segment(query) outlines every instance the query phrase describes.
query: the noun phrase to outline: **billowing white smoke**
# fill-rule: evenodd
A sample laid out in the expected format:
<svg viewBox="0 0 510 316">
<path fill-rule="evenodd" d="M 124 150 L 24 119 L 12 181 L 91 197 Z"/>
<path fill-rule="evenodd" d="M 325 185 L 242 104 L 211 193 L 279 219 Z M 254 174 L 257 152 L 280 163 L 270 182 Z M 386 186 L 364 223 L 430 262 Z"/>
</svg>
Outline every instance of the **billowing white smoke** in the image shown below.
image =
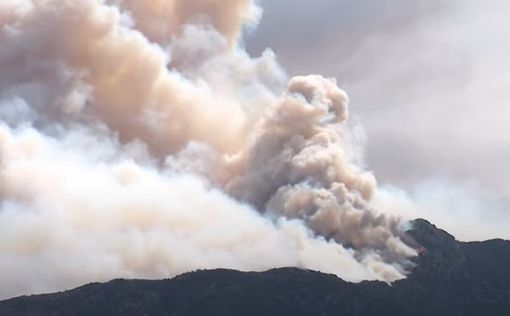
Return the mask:
<svg viewBox="0 0 510 316">
<path fill-rule="evenodd" d="M 355 164 L 357 155 L 347 125 L 347 95 L 331 80 L 316 76 L 291 78 L 286 86 L 287 79 L 270 51 L 253 60 L 237 45 L 243 27 L 255 23 L 260 11 L 250 0 L 221 1 L 187 0 L 100 1 L 96 0 L 9 0 L 0 2 L 0 270 L 0 297 L 70 288 L 85 282 L 106 280 L 117 277 L 162 278 L 197 269 L 222 267 L 246 270 L 259 270 L 284 266 L 297 266 L 334 273 L 347 280 L 377 279 L 391 281 L 405 277 L 408 258 L 416 253 L 400 240 L 399 220 L 371 208 L 376 179 Z"/>
</svg>

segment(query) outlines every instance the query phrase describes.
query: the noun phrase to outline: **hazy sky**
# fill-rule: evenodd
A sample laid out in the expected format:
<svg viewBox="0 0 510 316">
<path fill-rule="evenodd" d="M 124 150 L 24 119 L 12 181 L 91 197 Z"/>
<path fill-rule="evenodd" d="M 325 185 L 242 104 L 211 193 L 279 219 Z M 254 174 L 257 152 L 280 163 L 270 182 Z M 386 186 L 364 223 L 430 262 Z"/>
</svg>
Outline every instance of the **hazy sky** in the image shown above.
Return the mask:
<svg viewBox="0 0 510 316">
<path fill-rule="evenodd" d="M 506 184 L 510 174 L 510 126 L 510 15 L 510 2 L 506 0 L 477 1 L 473 0 L 392 0 L 388 1 L 360 0 L 262 0 L 264 15 L 259 28 L 246 39 L 248 48 L 254 55 L 269 46 L 277 53 L 280 61 L 291 74 L 318 73 L 337 78 L 339 85 L 347 91 L 351 98 L 351 114 L 364 128 L 367 138 L 366 156 L 367 164 L 374 172 L 380 182 L 396 184 L 411 191 L 428 183 L 455 183 L 461 189 L 502 205 L 510 200 L 510 187 Z"/>
</svg>

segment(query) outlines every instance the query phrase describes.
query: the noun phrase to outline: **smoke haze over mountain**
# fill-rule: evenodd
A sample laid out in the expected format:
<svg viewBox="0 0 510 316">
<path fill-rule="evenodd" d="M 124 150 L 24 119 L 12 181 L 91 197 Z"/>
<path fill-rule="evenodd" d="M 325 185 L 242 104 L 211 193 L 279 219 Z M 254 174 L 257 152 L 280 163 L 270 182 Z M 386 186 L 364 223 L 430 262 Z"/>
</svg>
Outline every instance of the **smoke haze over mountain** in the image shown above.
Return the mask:
<svg viewBox="0 0 510 316">
<path fill-rule="evenodd" d="M 263 10 L 250 1 L 184 1 L 7 0 L 0 4 L 0 266 L 1 298 L 23 294 L 60 290 L 93 281 L 104 281 L 114 278 L 163 278 L 198 269 L 213 268 L 256 270 L 287 266 L 303 267 L 333 273 L 348 281 L 375 280 L 393 281 L 405 277 L 415 250 L 403 241 L 406 219 L 427 215 L 421 207 L 395 190 L 378 188 L 375 177 L 364 167 L 362 133 L 349 123 L 348 95 L 337 87 L 335 80 L 316 75 L 289 77 L 277 62 L 275 54 L 268 49 L 254 59 L 241 47 L 243 30 L 254 28 Z"/>
</svg>

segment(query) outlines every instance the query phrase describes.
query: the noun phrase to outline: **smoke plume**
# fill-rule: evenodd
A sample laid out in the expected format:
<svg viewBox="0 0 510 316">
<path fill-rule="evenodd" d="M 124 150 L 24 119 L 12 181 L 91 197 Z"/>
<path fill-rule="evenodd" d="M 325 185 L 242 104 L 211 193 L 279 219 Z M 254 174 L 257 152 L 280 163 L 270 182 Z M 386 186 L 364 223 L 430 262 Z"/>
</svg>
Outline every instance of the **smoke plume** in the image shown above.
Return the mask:
<svg viewBox="0 0 510 316">
<path fill-rule="evenodd" d="M 243 29 L 254 26 L 262 10 L 248 0 L 223 1 L 137 0 L 9 0 L 0 2 L 0 263 L 1 299 L 16 295 L 60 290 L 89 282 L 117 278 L 165 278 L 191 270 L 222 267 L 244 270 L 262 270 L 275 267 L 294 266 L 334 273 L 349 281 L 378 279 L 390 282 L 405 277 L 414 250 L 402 241 L 403 233 L 399 218 L 374 207 L 373 196 L 378 191 L 374 176 L 363 168 L 354 134 L 348 123 L 348 96 L 331 80 L 316 75 L 287 78 L 270 50 L 253 59 L 241 47 Z"/>
</svg>

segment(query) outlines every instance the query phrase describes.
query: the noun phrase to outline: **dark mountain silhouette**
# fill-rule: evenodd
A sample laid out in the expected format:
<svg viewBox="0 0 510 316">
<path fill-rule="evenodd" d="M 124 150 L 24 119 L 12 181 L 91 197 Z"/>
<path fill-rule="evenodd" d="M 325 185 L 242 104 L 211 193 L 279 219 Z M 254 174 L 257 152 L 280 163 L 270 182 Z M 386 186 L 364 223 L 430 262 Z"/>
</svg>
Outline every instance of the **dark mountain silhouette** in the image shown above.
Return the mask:
<svg viewBox="0 0 510 316">
<path fill-rule="evenodd" d="M 417 220 L 409 234 L 422 247 L 420 256 L 415 259 L 417 266 L 406 280 L 399 281 L 390 286 L 381 282 L 364 282 L 357 284 L 348 283 L 332 275 L 292 268 L 278 269 L 260 273 L 224 270 L 202 271 L 185 274 L 170 280 L 155 281 L 137 280 L 115 280 L 104 284 L 92 283 L 70 291 L 54 294 L 22 297 L 0 302 L 0 315 L 33 316 L 116 316 L 189 315 L 212 316 L 216 315 L 233 316 L 307 315 L 320 316 L 332 315 L 339 316 L 389 315 L 510 316 L 510 241 L 498 240 L 465 243 L 456 241 L 454 237 L 424 220 Z"/>
</svg>

